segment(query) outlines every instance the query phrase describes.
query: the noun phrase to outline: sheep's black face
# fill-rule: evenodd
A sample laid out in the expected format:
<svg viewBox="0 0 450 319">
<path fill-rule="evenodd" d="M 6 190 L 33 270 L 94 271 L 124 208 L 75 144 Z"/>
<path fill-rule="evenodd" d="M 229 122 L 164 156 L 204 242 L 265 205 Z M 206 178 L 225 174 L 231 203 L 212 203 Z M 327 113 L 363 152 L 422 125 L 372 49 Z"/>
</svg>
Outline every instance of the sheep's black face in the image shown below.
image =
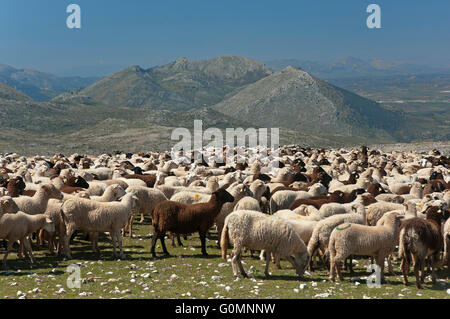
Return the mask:
<svg viewBox="0 0 450 319">
<path fill-rule="evenodd" d="M 234 197 L 227 191 L 223 189 L 220 189 L 213 193 L 214 194 L 215 194 L 220 201 L 224 203 L 229 202 L 234 202 Z"/>
<path fill-rule="evenodd" d="M 73 186 L 78 187 L 79 187 L 87 189 L 89 188 L 89 185 L 85 179 L 81 177 L 77 177 L 75 180 L 75 185 Z"/>
<path fill-rule="evenodd" d="M 134 173 L 139 175 L 143 175 L 143 172 L 141 168 L 139 167 L 134 167 L 133 169 Z"/>
</svg>

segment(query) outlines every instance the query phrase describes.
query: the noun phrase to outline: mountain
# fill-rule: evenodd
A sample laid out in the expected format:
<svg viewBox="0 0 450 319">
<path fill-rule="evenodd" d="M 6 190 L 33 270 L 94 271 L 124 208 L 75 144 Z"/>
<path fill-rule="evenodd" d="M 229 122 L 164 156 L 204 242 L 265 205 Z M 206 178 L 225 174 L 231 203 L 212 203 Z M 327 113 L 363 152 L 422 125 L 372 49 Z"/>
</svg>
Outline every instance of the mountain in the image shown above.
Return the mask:
<svg viewBox="0 0 450 319">
<path fill-rule="evenodd" d="M 118 105 L 133 107 L 173 110 L 185 110 L 212 105 L 218 103 L 227 96 L 235 93 L 242 87 L 271 74 L 270 70 L 263 64 L 248 58 L 232 55 L 228 55 L 212 59 L 195 61 L 182 57 L 171 63 L 147 69 L 143 69 L 138 66 L 129 67 L 104 78 L 81 91 L 80 94 L 87 96 L 100 103 L 113 106 Z"/>
<path fill-rule="evenodd" d="M 397 129 L 404 118 L 402 113 L 393 111 L 375 102 L 329 84 L 314 77 L 299 68 L 289 67 L 249 85 L 235 95 L 217 104 L 213 108 L 222 113 L 262 127 L 282 127 L 290 129 L 315 134 L 348 136 L 357 135 L 388 138 Z"/>
<path fill-rule="evenodd" d="M 90 85 L 99 79 L 96 77 L 91 77 L 87 78 L 79 77 L 58 77 L 52 74 L 26 69 L 17 69 L 7 65 L 0 65 L 0 83 L 10 86 L 24 93 L 35 100 L 40 101 L 46 101 L 64 92 L 75 90 Z"/>
<path fill-rule="evenodd" d="M 366 60 L 353 57 L 345 57 L 334 61 L 330 63 L 324 63 L 313 61 L 304 61 L 297 59 L 284 59 L 268 61 L 266 63 L 273 71 L 278 71 L 288 66 L 294 66 L 299 67 L 303 70 L 321 79 L 328 80 L 344 78 L 349 78 L 382 76 L 401 75 L 414 74 L 445 73 L 450 74 L 450 68 L 438 68 L 422 65 L 404 62 L 393 62 L 380 59 L 370 59 Z"/>
</svg>

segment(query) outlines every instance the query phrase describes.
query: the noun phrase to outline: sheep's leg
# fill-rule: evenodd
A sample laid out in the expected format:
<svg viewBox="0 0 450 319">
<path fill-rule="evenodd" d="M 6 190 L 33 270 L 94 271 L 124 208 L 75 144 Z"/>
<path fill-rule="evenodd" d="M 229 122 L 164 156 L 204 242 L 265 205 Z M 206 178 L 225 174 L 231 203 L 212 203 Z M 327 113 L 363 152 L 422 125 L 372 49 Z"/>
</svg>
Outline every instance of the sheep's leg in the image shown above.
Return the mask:
<svg viewBox="0 0 450 319">
<path fill-rule="evenodd" d="M 208 256 L 207 252 L 206 251 L 206 232 L 199 232 L 199 234 L 201 242 L 201 247 L 202 255 L 204 256 Z"/>
<path fill-rule="evenodd" d="M 236 256 L 237 258 L 237 264 L 240 271 L 244 278 L 248 278 L 248 276 L 243 267 L 241 259 L 242 259 L 242 251 L 240 248 L 238 255 Z"/>
<path fill-rule="evenodd" d="M 120 230 L 116 232 L 116 236 L 118 243 L 119 251 L 119 255 L 121 259 L 125 259 L 125 256 L 123 252 L 122 241 L 122 237 L 120 233 Z"/>
<path fill-rule="evenodd" d="M 280 263 L 280 259 L 281 259 L 279 255 L 277 254 L 275 254 L 271 253 L 272 257 L 273 255 L 274 263 L 276 264 L 277 268 L 281 270 L 282 268 Z"/>
<path fill-rule="evenodd" d="M 376 260 L 378 267 L 379 265 L 380 270 L 381 282 L 384 283 L 384 264 L 385 256 L 382 254 L 380 254 L 376 256 Z"/>
<path fill-rule="evenodd" d="M 143 212 L 141 215 L 140 223 L 143 223 L 145 219 L 144 216 Z"/>
<path fill-rule="evenodd" d="M 395 275 L 392 263 L 392 254 L 390 254 L 387 259 L 388 261 L 388 271 L 391 275 Z"/>
<path fill-rule="evenodd" d="M 129 238 L 133 238 L 133 225 L 135 216 L 133 214 L 130 218 L 128 226 L 129 226 Z"/>
<path fill-rule="evenodd" d="M 159 236 L 160 235 L 156 232 L 155 231 L 152 238 L 151 247 L 151 253 L 153 258 L 156 258 L 156 251 L 155 253 L 156 242 Z"/>
<path fill-rule="evenodd" d="M 22 242 L 23 240 L 23 243 L 25 250 L 26 251 L 28 256 L 30 259 L 31 263 L 34 263 L 34 259 L 32 251 L 31 245 L 27 237 L 24 238 L 20 241 Z"/>
<path fill-rule="evenodd" d="M 167 250 L 165 243 L 165 234 L 161 234 L 159 238 L 160 238 L 161 243 L 163 251 L 166 256 L 170 256 L 169 252 Z"/>
<path fill-rule="evenodd" d="M 179 247 L 183 247 L 183 243 L 181 241 L 180 236 L 181 235 L 177 234 L 177 245 L 178 243 Z"/>
<path fill-rule="evenodd" d="M 403 276 L 403 283 L 406 285 L 408 285 L 408 274 L 410 269 L 408 262 L 404 256 L 402 256 L 400 267 L 401 267 Z"/>
<path fill-rule="evenodd" d="M 268 251 L 266 254 L 266 261 L 265 272 L 264 270 L 265 276 L 269 277 L 267 276 L 271 275 L 269 273 L 269 267 L 270 261 L 271 257 L 270 259 L 271 254 Z"/>
<path fill-rule="evenodd" d="M 111 232 L 110 235 L 112 240 L 113 250 L 113 256 L 116 257 L 117 257 L 116 248 L 117 241 L 116 237 L 116 233 L 115 232 Z"/>
<path fill-rule="evenodd" d="M 334 282 L 335 280 L 335 261 L 333 257 L 331 257 L 330 264 L 330 273 L 329 277 L 330 281 Z"/>
<path fill-rule="evenodd" d="M 440 262 L 439 258 L 440 256 L 440 252 L 437 252 L 431 256 L 432 260 L 431 271 L 432 281 L 434 285 L 436 282 L 436 276 L 435 271 L 436 267 L 438 267 Z"/>
<path fill-rule="evenodd" d="M 265 255 L 265 250 L 261 250 L 260 255 L 259 257 L 261 261 L 265 261 L 266 260 Z"/>
<path fill-rule="evenodd" d="M 69 225 L 66 225 L 66 235 L 64 239 L 64 248 L 66 252 L 66 257 L 69 259 L 73 258 L 71 256 L 70 241 L 71 237 L 75 231 L 75 226 L 74 228 L 71 224 L 67 224 Z"/>
<path fill-rule="evenodd" d="M 414 272 L 416 279 L 416 285 L 418 289 L 421 289 L 421 279 L 419 273 L 421 266 L 421 262 L 419 258 L 413 255 L 414 268 Z"/>
<path fill-rule="evenodd" d="M 95 253 L 100 254 L 100 251 L 98 247 L 98 234 L 97 232 L 94 232 L 90 233 L 90 234 L 92 246 L 92 249 Z"/>
<path fill-rule="evenodd" d="M 8 255 L 11 250 L 12 250 L 13 246 L 14 240 L 8 240 L 7 249 L 4 255 L 3 262 L 3 268 L 6 269 L 7 269 L 7 263 L 6 265 L 7 257 Z"/>
<path fill-rule="evenodd" d="M 237 244 L 235 244 L 235 245 L 232 252 L 233 257 L 231 259 L 232 269 L 234 276 L 238 277 L 239 276 L 237 262 L 237 253 L 241 252 L 240 251 L 240 246 Z"/>
</svg>

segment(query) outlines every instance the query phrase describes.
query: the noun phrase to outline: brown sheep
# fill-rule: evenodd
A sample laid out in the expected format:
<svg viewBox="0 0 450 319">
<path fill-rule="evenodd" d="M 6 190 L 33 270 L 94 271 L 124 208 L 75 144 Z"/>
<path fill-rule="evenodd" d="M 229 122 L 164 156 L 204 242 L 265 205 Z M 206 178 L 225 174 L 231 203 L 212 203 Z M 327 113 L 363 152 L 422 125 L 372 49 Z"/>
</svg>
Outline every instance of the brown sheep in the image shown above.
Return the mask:
<svg viewBox="0 0 450 319">
<path fill-rule="evenodd" d="M 122 176 L 127 179 L 139 179 L 145 182 L 147 187 L 153 188 L 156 182 L 156 177 L 155 175 L 145 174 L 147 175 L 135 174 L 132 174 L 128 175 Z"/>
<path fill-rule="evenodd" d="M 155 248 L 157 239 L 160 239 L 164 253 L 169 255 L 164 242 L 165 233 L 168 231 L 175 234 L 190 234 L 195 232 L 199 232 L 203 255 L 207 257 L 206 246 L 206 235 L 208 231 L 212 226 L 215 218 L 220 212 L 222 207 L 225 203 L 234 201 L 234 197 L 224 189 L 222 188 L 212 193 L 210 200 L 205 203 L 187 204 L 171 201 L 165 201 L 158 204 L 155 208 L 153 214 L 152 222 L 154 229 L 154 234 L 152 239 L 151 252 L 153 257 L 156 257 Z"/>
<path fill-rule="evenodd" d="M 435 269 L 439 264 L 440 258 L 440 253 L 443 247 L 443 237 L 441 231 L 441 222 L 448 217 L 446 211 L 439 207 L 434 206 L 427 209 L 425 213 L 427 215 L 425 220 L 417 217 L 403 221 L 400 229 L 399 242 L 399 254 L 401 258 L 401 267 L 403 275 L 403 281 L 406 286 L 408 283 L 408 273 L 410 268 L 411 258 L 414 264 L 414 271 L 416 279 L 416 285 L 418 289 L 422 288 L 421 283 L 424 281 L 425 275 L 424 269 L 425 265 L 425 259 L 430 255 L 432 259 L 432 278 L 433 284 L 436 282 Z"/>
</svg>

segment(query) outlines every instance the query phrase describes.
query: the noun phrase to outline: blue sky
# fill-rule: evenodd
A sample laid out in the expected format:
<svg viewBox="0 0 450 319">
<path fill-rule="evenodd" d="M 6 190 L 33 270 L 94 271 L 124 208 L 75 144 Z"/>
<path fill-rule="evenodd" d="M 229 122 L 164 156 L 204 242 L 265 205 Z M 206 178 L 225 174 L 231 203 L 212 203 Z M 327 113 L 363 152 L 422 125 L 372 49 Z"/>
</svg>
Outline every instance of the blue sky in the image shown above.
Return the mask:
<svg viewBox="0 0 450 319">
<path fill-rule="evenodd" d="M 274 59 L 295 58 L 302 60 L 328 61 L 347 56 L 363 58 L 379 58 L 394 61 L 407 61 L 432 65 L 450 65 L 450 0 L 385 0 L 340 0 L 303 1 L 299 0 L 256 0 L 192 0 L 186 1 L 176 0 L 70 0 L 0 0 L 0 62 L 22 68 L 30 68 L 57 73 L 84 67 L 126 66 L 136 64 L 147 67 L 168 62 L 182 56 L 194 59 L 208 58 L 232 53 L 265 61 Z M 82 12 L 82 29 L 76 30 L 66 28 L 66 6 L 72 3 L 80 5 Z M 366 25 L 366 7 L 372 3 L 380 4 L 382 12 L 382 29 L 368 29 Z"/>
</svg>

